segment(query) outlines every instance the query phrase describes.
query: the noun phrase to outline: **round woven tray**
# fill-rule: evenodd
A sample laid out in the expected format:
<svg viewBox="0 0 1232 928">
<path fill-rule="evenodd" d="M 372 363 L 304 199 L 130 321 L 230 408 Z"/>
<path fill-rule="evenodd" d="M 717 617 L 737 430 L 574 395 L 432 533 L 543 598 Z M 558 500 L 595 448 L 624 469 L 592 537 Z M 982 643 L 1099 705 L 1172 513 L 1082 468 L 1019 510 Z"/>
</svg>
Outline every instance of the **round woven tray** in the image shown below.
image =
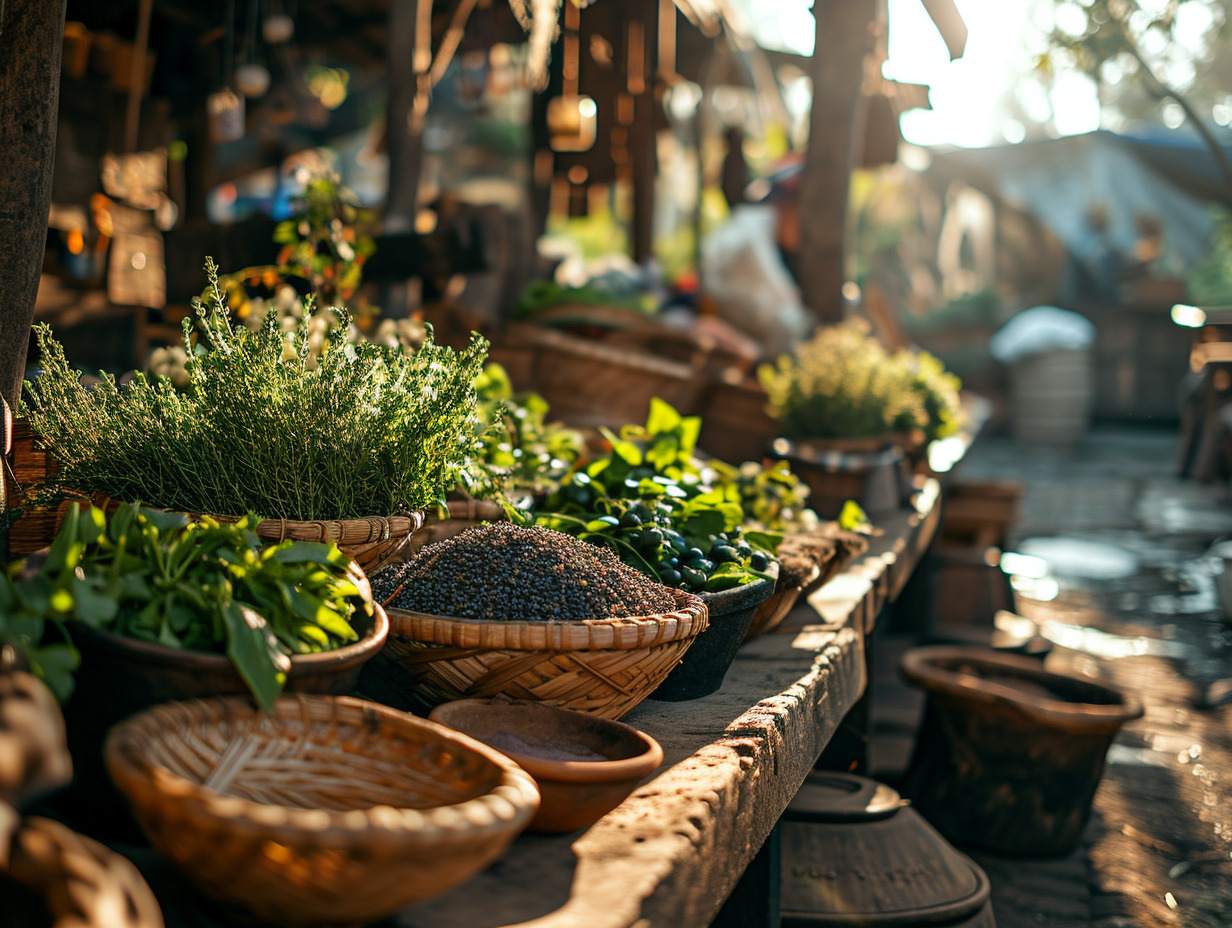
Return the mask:
<svg viewBox="0 0 1232 928">
<path fill-rule="evenodd" d="M 644 700 L 676 665 L 708 623 L 707 608 L 699 596 L 675 590 L 677 610 L 653 616 L 562 622 L 549 621 L 497 622 L 430 615 L 388 608 L 391 632 L 381 653 L 369 665 L 372 672 L 420 712 L 455 699 L 503 695 L 586 712 L 618 720 Z"/>
<path fill-rule="evenodd" d="M 378 920 L 411 903 L 450 889 L 499 857 L 536 812 L 539 796 L 532 779 L 502 754 L 445 727 L 362 700 L 347 697 L 299 696 L 280 699 L 271 719 L 243 699 L 219 698 L 162 704 L 135 715 L 112 730 L 104 747 L 107 766 L 155 847 L 176 864 L 205 893 L 282 925 L 355 924 Z"/>
</svg>

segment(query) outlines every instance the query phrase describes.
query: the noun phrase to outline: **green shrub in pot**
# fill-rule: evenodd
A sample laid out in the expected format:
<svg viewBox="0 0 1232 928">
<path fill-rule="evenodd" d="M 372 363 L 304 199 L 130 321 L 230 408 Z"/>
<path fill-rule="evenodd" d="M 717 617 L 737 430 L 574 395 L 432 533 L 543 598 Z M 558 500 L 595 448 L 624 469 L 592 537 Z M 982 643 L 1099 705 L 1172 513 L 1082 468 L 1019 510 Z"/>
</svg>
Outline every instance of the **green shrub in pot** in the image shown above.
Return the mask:
<svg viewBox="0 0 1232 928">
<path fill-rule="evenodd" d="M 413 354 L 365 342 L 331 344 L 317 356 L 310 355 L 308 332 L 315 311 L 307 309 L 296 331 L 282 332 L 273 313 L 255 332 L 230 319 L 213 262 L 207 262 L 212 297 L 196 302 L 198 340 L 187 320 L 183 330 L 188 386 L 178 391 L 168 379 L 137 376 L 122 389 L 110 375 L 88 390 L 45 324 L 35 328 L 44 371 L 27 382 L 21 411 L 59 465 L 55 487 L 193 513 L 236 514 L 252 511 L 267 519 L 310 520 L 359 519 L 422 510 L 442 501 L 474 454 L 475 380 L 486 358 L 487 343 L 477 334 L 463 352 L 428 341 Z M 347 326 L 345 310 L 321 310 L 339 314 Z"/>
<path fill-rule="evenodd" d="M 74 503 L 38 572 L 0 585 L 0 608 L 10 625 L 25 622 L 31 627 L 57 624 L 71 642 L 75 622 L 124 637 L 182 650 L 225 653 L 260 705 L 269 710 L 281 692 L 292 656 L 338 649 L 361 638 L 352 622 L 373 615 L 372 597 L 366 579 L 334 545 L 287 541 L 262 548 L 251 529 L 256 520 L 250 516 L 226 524 L 207 517 L 193 522 L 183 515 L 140 509 L 134 504 L 122 504 L 110 520 L 98 506 L 82 511 Z M 63 699 L 71 688 L 59 672 L 48 681 Z M 61 662 L 48 669 L 62 671 Z"/>
<path fill-rule="evenodd" d="M 822 327 L 792 355 L 783 355 L 772 365 L 762 365 L 757 376 L 767 393 L 769 413 L 778 421 L 783 437 L 794 440 L 878 438 L 920 432 L 928 439 L 942 437 L 958 428 L 958 379 L 945 371 L 939 360 L 924 352 L 887 351 L 873 335 L 864 320 L 854 318 L 837 325 Z"/>
</svg>

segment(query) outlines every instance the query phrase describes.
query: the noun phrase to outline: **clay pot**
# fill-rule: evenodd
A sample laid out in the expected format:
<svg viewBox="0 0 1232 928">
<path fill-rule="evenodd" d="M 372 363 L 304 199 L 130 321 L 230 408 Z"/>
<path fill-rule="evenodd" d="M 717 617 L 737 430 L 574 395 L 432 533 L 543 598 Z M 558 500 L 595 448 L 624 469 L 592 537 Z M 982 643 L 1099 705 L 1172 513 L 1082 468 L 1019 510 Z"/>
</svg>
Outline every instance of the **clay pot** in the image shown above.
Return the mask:
<svg viewBox="0 0 1232 928">
<path fill-rule="evenodd" d="M 902 508 L 911 491 L 910 471 L 902 446 L 891 436 L 859 439 L 815 439 L 793 442 L 783 438 L 776 439 L 771 446 L 772 457 L 788 460 L 792 469 L 810 488 L 809 505 L 823 517 L 836 519 L 847 499 L 855 500 L 871 516 L 890 515 Z"/>
<path fill-rule="evenodd" d="M 541 794 L 540 807 L 527 830 L 546 833 L 566 832 L 586 827 L 619 805 L 645 777 L 654 772 L 663 761 L 663 749 L 652 737 L 628 725 L 577 711 L 552 707 L 535 702 L 494 698 L 457 700 L 436 706 L 428 717 L 503 752 L 534 778 Z"/>
<path fill-rule="evenodd" d="M 1094 681 L 1045 671 L 1037 660 L 973 646 L 916 647 L 905 654 L 899 667 L 906 681 L 926 691 L 925 713 L 903 788 L 923 815 L 951 841 L 1003 853 L 1038 856 L 1067 855 L 1079 842 L 1104 768 L 1106 752 L 1122 723 L 1142 716 L 1143 708 L 1136 698 Z"/>
</svg>

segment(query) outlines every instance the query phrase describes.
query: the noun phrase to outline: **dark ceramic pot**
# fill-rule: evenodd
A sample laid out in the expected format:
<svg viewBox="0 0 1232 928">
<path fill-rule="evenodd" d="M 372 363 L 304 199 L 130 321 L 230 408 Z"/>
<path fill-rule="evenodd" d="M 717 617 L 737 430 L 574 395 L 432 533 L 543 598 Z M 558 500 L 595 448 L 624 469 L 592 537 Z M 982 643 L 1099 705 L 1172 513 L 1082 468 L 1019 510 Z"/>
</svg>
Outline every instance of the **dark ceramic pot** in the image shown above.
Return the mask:
<svg viewBox="0 0 1232 928">
<path fill-rule="evenodd" d="M 701 594 L 709 613 L 709 625 L 666 678 L 648 698 L 661 701 L 682 701 L 705 697 L 720 688 L 724 677 L 753 622 L 759 607 L 774 594 L 776 579 L 767 579 L 720 592 Z M 777 563 L 771 568 L 777 577 Z"/>
<path fill-rule="evenodd" d="M 926 691 L 925 713 L 903 788 L 920 812 L 951 841 L 1009 854 L 1048 856 L 1067 854 L 1077 845 L 1089 815 L 1092 800 L 1104 769 L 1106 752 L 1120 726 L 1144 713 L 1138 699 L 1097 682 L 1044 670 L 1038 660 L 977 647 L 939 646 L 914 648 L 905 654 L 899 667 L 906 681 Z"/>
</svg>

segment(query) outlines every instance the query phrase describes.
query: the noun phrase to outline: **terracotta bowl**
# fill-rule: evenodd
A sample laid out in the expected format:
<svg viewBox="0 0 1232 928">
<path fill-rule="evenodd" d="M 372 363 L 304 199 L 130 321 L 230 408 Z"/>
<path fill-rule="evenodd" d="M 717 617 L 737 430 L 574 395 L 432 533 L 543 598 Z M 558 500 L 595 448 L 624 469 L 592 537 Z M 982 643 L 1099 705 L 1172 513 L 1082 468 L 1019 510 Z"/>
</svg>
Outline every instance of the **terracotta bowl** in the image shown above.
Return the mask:
<svg viewBox="0 0 1232 928">
<path fill-rule="evenodd" d="M 536 702 L 501 699 L 462 699 L 438 705 L 428 717 L 503 752 L 534 778 L 541 794 L 541 805 L 527 830 L 548 833 L 566 832 L 586 827 L 620 804 L 643 778 L 655 771 L 664 760 L 661 745 L 647 734 L 625 724 L 578 711 L 552 707 Z"/>
</svg>

